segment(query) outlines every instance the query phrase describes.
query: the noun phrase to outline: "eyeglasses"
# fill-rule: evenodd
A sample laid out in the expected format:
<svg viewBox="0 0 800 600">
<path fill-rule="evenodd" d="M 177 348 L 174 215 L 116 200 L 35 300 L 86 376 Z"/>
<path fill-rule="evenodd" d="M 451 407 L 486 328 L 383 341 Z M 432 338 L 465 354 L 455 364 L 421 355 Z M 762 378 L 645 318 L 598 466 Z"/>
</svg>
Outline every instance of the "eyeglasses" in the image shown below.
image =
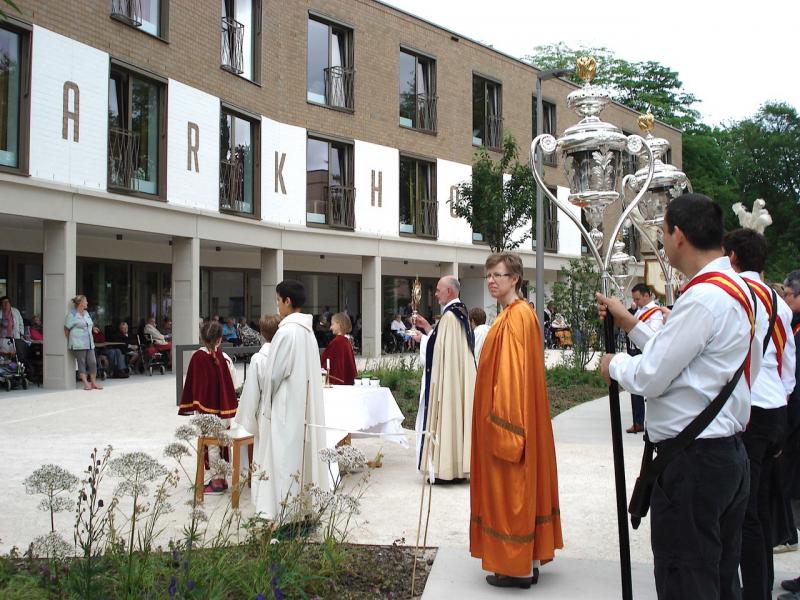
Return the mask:
<svg viewBox="0 0 800 600">
<path fill-rule="evenodd" d="M 492 279 L 497 280 L 498 280 L 503 277 L 512 277 L 513 275 L 514 274 L 504 273 L 490 273 L 484 276 L 487 281 Z"/>
</svg>

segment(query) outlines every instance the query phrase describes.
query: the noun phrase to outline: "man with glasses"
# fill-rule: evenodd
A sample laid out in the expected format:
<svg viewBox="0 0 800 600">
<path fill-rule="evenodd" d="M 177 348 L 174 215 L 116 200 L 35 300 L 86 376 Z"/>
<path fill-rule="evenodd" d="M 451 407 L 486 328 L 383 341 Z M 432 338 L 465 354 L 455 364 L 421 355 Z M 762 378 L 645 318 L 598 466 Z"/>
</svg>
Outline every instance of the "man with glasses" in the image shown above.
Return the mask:
<svg viewBox="0 0 800 600">
<path fill-rule="evenodd" d="M 442 309 L 442 316 L 434 328 L 424 317 L 417 316 L 411 326 L 425 331 L 428 335 L 417 334 L 415 340 L 420 343 L 420 357 L 424 369 L 416 427 L 419 441 L 417 463 L 419 470 L 427 474 L 431 482 L 464 480 L 470 476 L 471 420 L 476 367 L 474 356 L 474 339 L 466 306 L 459 300 L 460 284 L 455 276 L 444 276 L 437 282 L 436 296 Z"/>
</svg>

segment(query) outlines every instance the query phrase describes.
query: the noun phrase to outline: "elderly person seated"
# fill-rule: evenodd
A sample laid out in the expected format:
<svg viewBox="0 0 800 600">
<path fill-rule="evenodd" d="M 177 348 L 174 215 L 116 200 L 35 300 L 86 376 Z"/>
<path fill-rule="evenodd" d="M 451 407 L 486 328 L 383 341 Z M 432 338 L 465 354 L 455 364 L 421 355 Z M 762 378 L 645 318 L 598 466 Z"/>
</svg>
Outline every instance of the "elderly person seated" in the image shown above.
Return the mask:
<svg viewBox="0 0 800 600">
<path fill-rule="evenodd" d="M 165 353 L 169 364 L 171 354 L 170 352 L 172 345 L 158 329 L 156 326 L 156 317 L 151 315 L 144 327 L 143 332 L 146 337 L 152 342 L 153 347 L 148 349 L 149 354 L 154 354 L 156 351 Z"/>
<path fill-rule="evenodd" d="M 31 320 L 30 331 L 30 339 L 34 341 L 43 341 L 43 327 L 41 318 L 37 315 L 34 315 Z"/>
<path fill-rule="evenodd" d="M 102 331 L 97 326 L 93 326 L 92 333 L 98 358 L 105 359 L 108 363 L 108 370 L 110 370 L 113 378 L 127 378 L 129 373 L 126 359 L 120 347 L 98 347 L 98 344 L 103 344 L 107 343 L 106 337 Z"/>
<path fill-rule="evenodd" d="M 138 342 L 136 338 L 130 334 L 128 323 L 123 321 L 119 325 L 117 330 L 108 335 L 108 341 L 120 343 L 125 345 L 119 347 L 120 351 L 126 355 L 127 361 L 131 368 L 134 368 L 139 359 L 138 348 Z"/>
<path fill-rule="evenodd" d="M 262 341 L 259 332 L 252 328 L 248 323 L 245 317 L 241 317 L 239 325 L 239 335 L 243 346 L 262 346 Z"/>
<path fill-rule="evenodd" d="M 228 317 L 222 327 L 222 331 L 223 341 L 231 344 L 235 346 L 241 345 L 241 340 L 237 328 L 235 319 L 231 317 Z"/>
</svg>

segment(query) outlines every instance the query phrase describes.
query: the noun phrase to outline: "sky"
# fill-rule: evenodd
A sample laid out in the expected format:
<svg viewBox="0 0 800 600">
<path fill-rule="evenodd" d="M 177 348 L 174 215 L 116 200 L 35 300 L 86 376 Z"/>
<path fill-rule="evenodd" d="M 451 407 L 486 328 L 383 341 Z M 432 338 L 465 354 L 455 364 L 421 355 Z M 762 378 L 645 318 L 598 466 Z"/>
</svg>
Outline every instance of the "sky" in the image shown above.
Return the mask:
<svg viewBox="0 0 800 600">
<path fill-rule="evenodd" d="M 618 57 L 631 61 L 654 60 L 678 72 L 686 91 L 693 93 L 702 101 L 695 106 L 706 124 L 719 124 L 752 116 L 767 100 L 785 101 L 800 110 L 800 71 L 798 64 L 800 29 L 800 3 L 795 0 L 761 0 L 757 2 L 696 0 L 673 0 L 650 4 L 625 1 L 571 0 L 567 2 L 535 0 L 382 0 L 391 5 L 516 57 L 523 57 L 538 45 L 563 42 L 572 47 L 583 45 L 610 48 Z"/>
</svg>

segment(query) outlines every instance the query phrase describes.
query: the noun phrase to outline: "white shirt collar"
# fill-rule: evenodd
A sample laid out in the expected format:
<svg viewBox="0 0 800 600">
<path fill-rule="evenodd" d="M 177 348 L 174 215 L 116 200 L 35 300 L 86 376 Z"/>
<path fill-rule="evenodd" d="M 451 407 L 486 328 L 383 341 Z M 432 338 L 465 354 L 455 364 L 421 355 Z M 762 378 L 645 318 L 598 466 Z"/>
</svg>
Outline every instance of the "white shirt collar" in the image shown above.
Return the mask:
<svg viewBox="0 0 800 600">
<path fill-rule="evenodd" d="M 732 267 L 729 258 L 725 256 L 720 257 L 712 260 L 696 273 L 692 279 L 700 275 L 708 272 L 732 270 Z"/>
<path fill-rule="evenodd" d="M 288 324 L 293 323 L 305 328 L 313 332 L 313 316 L 309 314 L 299 313 L 291 313 L 282 319 L 279 325 L 279 328 L 283 327 Z"/>
<path fill-rule="evenodd" d="M 763 283 L 759 273 L 751 271 L 744 271 L 739 273 L 740 277 L 744 278 Z"/>
</svg>

